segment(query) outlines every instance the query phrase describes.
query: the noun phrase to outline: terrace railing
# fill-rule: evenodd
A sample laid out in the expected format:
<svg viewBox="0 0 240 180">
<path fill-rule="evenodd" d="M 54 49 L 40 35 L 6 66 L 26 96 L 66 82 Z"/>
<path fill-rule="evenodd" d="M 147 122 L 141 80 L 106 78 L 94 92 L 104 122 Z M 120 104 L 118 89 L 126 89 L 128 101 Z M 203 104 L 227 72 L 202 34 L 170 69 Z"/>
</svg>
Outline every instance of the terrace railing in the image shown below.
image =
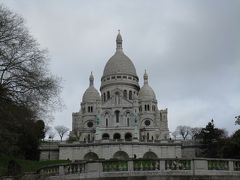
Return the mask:
<svg viewBox="0 0 240 180">
<path fill-rule="evenodd" d="M 208 160 L 208 170 L 229 170 L 229 161 L 225 160 Z"/>
<path fill-rule="evenodd" d="M 107 172 L 122 171 L 128 171 L 128 161 L 124 161 L 122 160 L 118 161 L 114 161 L 110 160 L 112 161 L 103 161 L 102 164 L 103 172 Z"/>
<path fill-rule="evenodd" d="M 148 159 L 150 160 L 146 160 L 142 159 L 144 160 L 134 160 L 133 163 L 133 170 L 136 171 L 153 171 L 160 170 L 160 161 L 158 160 L 154 160 Z"/>
<path fill-rule="evenodd" d="M 209 159 L 185 159 L 178 158 L 174 159 L 141 159 L 119 160 L 109 160 L 87 161 L 81 161 L 73 163 L 69 163 L 51 166 L 49 166 L 39 169 L 38 173 L 42 176 L 59 176 L 76 175 L 100 177 L 107 177 L 109 173 L 112 176 L 115 172 L 118 176 L 124 174 L 130 176 L 138 174 L 142 172 L 145 175 L 158 174 L 162 174 L 171 175 L 171 170 L 173 175 L 181 175 L 183 170 L 185 175 L 186 174 L 194 176 L 197 174 L 202 175 L 211 175 L 217 172 L 222 175 L 236 174 L 240 176 L 240 160 Z"/>
<path fill-rule="evenodd" d="M 165 160 L 165 169 L 168 170 L 191 170 L 191 160 L 186 160 L 176 159 L 174 160 Z"/>
</svg>

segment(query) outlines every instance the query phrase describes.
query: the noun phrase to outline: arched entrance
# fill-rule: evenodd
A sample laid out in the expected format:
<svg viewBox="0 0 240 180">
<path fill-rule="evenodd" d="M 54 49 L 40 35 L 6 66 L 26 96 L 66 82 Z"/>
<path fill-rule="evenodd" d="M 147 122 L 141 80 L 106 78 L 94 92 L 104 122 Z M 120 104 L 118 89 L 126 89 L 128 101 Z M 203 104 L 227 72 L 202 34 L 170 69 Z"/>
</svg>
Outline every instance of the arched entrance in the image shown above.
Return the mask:
<svg viewBox="0 0 240 180">
<path fill-rule="evenodd" d="M 84 160 L 88 160 L 88 161 L 100 159 L 99 158 L 97 154 L 93 152 L 90 152 L 88 153 L 84 156 Z"/>
<path fill-rule="evenodd" d="M 145 153 L 143 157 L 145 159 L 156 159 L 159 157 L 153 152 L 149 151 Z"/>
<path fill-rule="evenodd" d="M 115 133 L 113 136 L 114 141 L 115 140 L 117 140 L 121 139 L 121 135 L 119 133 Z"/>
<path fill-rule="evenodd" d="M 108 133 L 104 133 L 102 136 L 102 139 L 106 140 L 110 138 L 108 137 L 110 137 Z"/>
<path fill-rule="evenodd" d="M 130 133 L 126 133 L 125 136 L 125 141 L 132 141 L 132 134 Z"/>
<path fill-rule="evenodd" d="M 120 151 L 116 152 L 113 156 L 114 159 L 122 160 L 126 160 L 130 158 L 129 157 L 127 153 L 123 151 Z"/>
</svg>

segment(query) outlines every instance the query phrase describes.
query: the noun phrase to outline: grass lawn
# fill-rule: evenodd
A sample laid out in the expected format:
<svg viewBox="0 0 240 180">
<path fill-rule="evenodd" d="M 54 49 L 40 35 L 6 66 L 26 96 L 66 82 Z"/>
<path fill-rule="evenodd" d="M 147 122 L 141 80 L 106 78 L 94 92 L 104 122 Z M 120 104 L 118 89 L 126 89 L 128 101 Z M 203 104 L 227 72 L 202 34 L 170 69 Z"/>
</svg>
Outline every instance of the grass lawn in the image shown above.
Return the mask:
<svg viewBox="0 0 240 180">
<path fill-rule="evenodd" d="M 18 162 L 18 163 L 22 168 L 23 172 L 34 172 L 40 168 L 48 165 L 52 165 L 61 163 L 65 163 L 69 161 L 65 160 L 55 160 L 39 161 L 35 161 L 27 160 L 17 159 L 9 157 L 0 157 L 0 176 L 3 176 L 7 174 L 7 169 L 8 163 L 10 160 L 14 160 Z"/>
</svg>

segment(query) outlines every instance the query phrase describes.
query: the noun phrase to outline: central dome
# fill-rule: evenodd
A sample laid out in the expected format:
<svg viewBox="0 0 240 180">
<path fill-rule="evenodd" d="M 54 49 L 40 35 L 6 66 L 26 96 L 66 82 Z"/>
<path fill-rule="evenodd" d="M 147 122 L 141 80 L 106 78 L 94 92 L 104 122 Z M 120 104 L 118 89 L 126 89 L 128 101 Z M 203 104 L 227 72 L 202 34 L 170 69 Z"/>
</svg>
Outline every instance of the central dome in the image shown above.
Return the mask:
<svg viewBox="0 0 240 180">
<path fill-rule="evenodd" d="M 104 69 L 103 76 L 106 76 L 120 74 L 126 74 L 130 75 L 137 76 L 135 67 L 131 60 L 121 51 L 117 51 L 108 61 Z"/>
<path fill-rule="evenodd" d="M 131 60 L 123 53 L 122 48 L 122 38 L 119 32 L 116 39 L 116 46 L 117 44 L 116 52 L 108 61 L 104 68 L 103 77 L 105 77 L 111 75 L 115 75 L 122 74 L 131 75 L 137 77 L 137 75 L 135 67 Z"/>
</svg>

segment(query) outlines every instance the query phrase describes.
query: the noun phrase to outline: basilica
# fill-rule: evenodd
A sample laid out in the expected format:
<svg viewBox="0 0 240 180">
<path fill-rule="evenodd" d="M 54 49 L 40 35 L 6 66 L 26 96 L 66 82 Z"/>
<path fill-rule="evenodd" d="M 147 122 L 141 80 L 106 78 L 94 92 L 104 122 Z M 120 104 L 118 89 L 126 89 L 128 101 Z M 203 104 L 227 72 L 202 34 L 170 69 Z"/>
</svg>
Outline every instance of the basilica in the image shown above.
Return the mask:
<svg viewBox="0 0 240 180">
<path fill-rule="evenodd" d="M 181 148 L 181 143 L 170 139 L 168 125 L 167 109 L 159 109 L 157 99 L 154 91 L 151 87 L 148 81 L 149 77 L 145 70 L 143 77 L 144 83 L 140 85 L 138 76 L 134 65 L 130 58 L 124 53 L 122 36 L 119 31 L 116 40 L 116 53 L 106 62 L 101 79 L 100 93 L 94 86 L 94 77 L 92 73 L 89 78 L 89 86 L 84 93 L 80 105 L 80 111 L 72 113 L 72 129 L 70 136 L 74 141 L 70 143 L 65 142 L 58 145 L 58 159 L 83 160 L 110 159 L 145 158 L 169 158 L 182 157 Z"/>
<path fill-rule="evenodd" d="M 147 72 L 144 73 L 144 83 L 141 88 L 139 84 L 139 79 L 133 62 L 124 54 L 122 46 L 122 38 L 119 32 L 116 39 L 116 52 L 108 61 L 105 66 L 101 80 L 100 94 L 94 86 L 94 78 L 92 73 L 89 79 L 90 83 L 82 98 L 81 107 L 80 111 L 76 113 L 73 113 L 72 126 L 72 130 L 76 133 L 81 134 L 80 141 L 90 142 L 106 140 L 117 141 L 152 141 L 164 139 L 168 139 L 169 135 L 167 119 L 167 109 L 159 110 L 155 93 L 149 84 Z"/>
</svg>

